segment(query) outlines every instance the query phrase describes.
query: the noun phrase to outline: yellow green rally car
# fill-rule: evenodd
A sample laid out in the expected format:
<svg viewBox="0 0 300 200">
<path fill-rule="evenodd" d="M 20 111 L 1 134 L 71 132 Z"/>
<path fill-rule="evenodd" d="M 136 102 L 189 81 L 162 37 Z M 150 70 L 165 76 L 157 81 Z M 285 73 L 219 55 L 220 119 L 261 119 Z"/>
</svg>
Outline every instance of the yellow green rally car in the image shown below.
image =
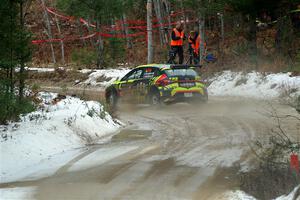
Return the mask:
<svg viewBox="0 0 300 200">
<path fill-rule="evenodd" d="M 206 102 L 208 99 L 208 95 L 206 85 L 202 82 L 201 78 L 193 66 L 186 65 L 154 64 L 146 65 L 139 66 L 132 70 L 119 80 L 115 81 L 112 85 L 106 88 L 105 95 L 107 103 L 111 106 L 115 107 L 119 100 L 123 102 L 138 103 L 149 103 L 155 105 L 162 103 L 184 101 L 189 101 L 193 100 Z"/>
</svg>

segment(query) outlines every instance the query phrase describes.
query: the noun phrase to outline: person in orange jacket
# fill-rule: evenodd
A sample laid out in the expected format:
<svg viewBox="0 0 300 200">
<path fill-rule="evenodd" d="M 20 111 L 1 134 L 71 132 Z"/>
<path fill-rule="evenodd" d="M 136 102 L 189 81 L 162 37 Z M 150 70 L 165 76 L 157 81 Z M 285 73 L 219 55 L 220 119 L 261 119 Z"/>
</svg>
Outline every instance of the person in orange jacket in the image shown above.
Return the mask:
<svg viewBox="0 0 300 200">
<path fill-rule="evenodd" d="M 177 22 L 176 26 L 173 30 L 171 36 L 171 48 L 169 54 L 169 59 L 168 63 L 173 64 L 175 63 L 175 60 L 177 53 L 179 57 L 179 64 L 182 64 L 184 59 L 183 50 L 183 41 L 185 40 L 185 36 L 183 28 L 183 24 L 181 22 Z"/>
<path fill-rule="evenodd" d="M 191 65 L 193 61 L 194 63 L 195 64 L 199 64 L 200 59 L 199 56 L 199 49 L 202 41 L 200 35 L 197 31 L 190 31 L 190 33 L 188 39 L 189 45 L 190 59 L 190 63 Z M 204 48 L 206 48 L 206 44 L 204 42 Z"/>
</svg>

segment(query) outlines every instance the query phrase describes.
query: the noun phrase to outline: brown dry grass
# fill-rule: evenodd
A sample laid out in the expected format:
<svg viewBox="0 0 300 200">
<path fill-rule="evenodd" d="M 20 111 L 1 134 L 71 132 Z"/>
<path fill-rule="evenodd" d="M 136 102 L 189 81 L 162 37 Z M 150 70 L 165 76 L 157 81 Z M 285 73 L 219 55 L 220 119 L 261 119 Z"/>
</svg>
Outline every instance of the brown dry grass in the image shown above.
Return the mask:
<svg viewBox="0 0 300 200">
<path fill-rule="evenodd" d="M 88 74 L 81 73 L 75 70 L 61 71 L 57 71 L 57 70 L 53 72 L 39 72 L 29 71 L 28 74 L 28 80 L 29 85 L 37 84 L 43 86 L 59 86 L 68 85 L 66 86 L 74 85 L 75 81 L 76 80 L 83 81 L 87 79 L 88 78 Z"/>
</svg>

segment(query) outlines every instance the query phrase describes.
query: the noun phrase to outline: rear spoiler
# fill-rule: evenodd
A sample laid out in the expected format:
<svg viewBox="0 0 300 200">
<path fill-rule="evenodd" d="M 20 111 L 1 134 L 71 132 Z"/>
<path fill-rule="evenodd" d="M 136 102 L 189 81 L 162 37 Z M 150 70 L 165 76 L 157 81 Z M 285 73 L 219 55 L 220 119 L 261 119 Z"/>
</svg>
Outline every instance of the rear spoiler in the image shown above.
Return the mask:
<svg viewBox="0 0 300 200">
<path fill-rule="evenodd" d="M 173 64 L 175 65 L 171 65 L 170 68 L 173 69 L 180 69 L 195 68 L 201 68 L 202 66 L 203 65 L 198 65 L 184 64 Z"/>
</svg>

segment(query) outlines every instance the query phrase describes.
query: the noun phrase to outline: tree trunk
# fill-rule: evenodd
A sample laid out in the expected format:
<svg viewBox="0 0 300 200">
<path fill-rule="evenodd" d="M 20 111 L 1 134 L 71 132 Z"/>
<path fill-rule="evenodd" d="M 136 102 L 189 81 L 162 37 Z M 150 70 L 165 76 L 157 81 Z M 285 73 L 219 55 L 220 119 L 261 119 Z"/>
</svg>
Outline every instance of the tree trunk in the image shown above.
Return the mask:
<svg viewBox="0 0 300 200">
<path fill-rule="evenodd" d="M 222 46 L 224 43 L 224 38 L 225 40 L 224 33 L 224 19 L 223 14 L 220 14 L 220 18 L 221 30 L 221 38 Z"/>
<path fill-rule="evenodd" d="M 132 47 L 132 42 L 130 38 L 128 36 L 129 33 L 127 19 L 126 14 L 123 14 L 122 19 L 123 17 L 122 23 L 123 21 L 123 26 L 126 38 L 126 40 L 127 48 L 131 49 Z"/>
<path fill-rule="evenodd" d="M 168 23 L 168 27 L 164 27 L 164 33 L 165 43 L 168 44 L 170 40 L 169 37 L 170 36 L 169 31 L 170 30 L 172 29 L 171 22 L 170 12 L 170 8 L 168 0 L 160 0 L 162 1 L 162 5 L 163 9 L 162 16 L 165 20 L 166 17 Z"/>
<path fill-rule="evenodd" d="M 81 38 L 82 36 L 83 38 L 83 33 L 81 24 L 79 20 L 76 20 L 78 28 L 78 32 Z M 85 39 L 80 40 L 82 41 L 84 47 L 86 47 L 86 43 Z"/>
<path fill-rule="evenodd" d="M 64 66 L 65 63 L 64 48 L 63 35 L 61 33 L 60 25 L 56 16 L 55 19 L 57 27 L 61 40 L 60 42 L 61 46 L 61 61 Z"/>
<path fill-rule="evenodd" d="M 253 16 L 251 16 L 248 23 L 248 27 L 249 31 L 247 31 L 246 37 L 247 37 L 249 49 L 249 53 L 251 60 L 252 63 L 255 64 L 256 69 L 258 67 L 257 50 L 257 46 L 256 39 L 257 41 L 256 27 L 257 29 L 256 22 L 256 18 Z"/>
<path fill-rule="evenodd" d="M 9 83 L 6 83 L 6 92 L 8 95 L 9 91 L 11 93 L 13 93 L 14 87 L 13 73 L 14 69 L 13 62 L 13 48 L 11 42 L 12 44 L 13 36 L 13 27 L 12 29 L 13 22 L 13 18 L 12 1 L 10 1 L 10 14 L 11 12 L 10 19 L 10 39 L 9 37 L 10 43 L 10 69 L 8 69 L 6 70 L 7 74 L 7 81 L 9 81 Z"/>
<path fill-rule="evenodd" d="M 47 34 L 50 40 L 53 38 L 52 35 L 51 26 L 48 13 L 46 9 L 44 0 L 41 0 L 42 6 L 44 10 L 44 18 L 46 25 L 47 29 L 45 30 L 47 30 Z M 50 42 L 50 46 L 52 55 L 52 61 L 55 65 L 56 61 L 53 45 L 52 42 Z"/>
<path fill-rule="evenodd" d="M 180 0 L 180 4 L 182 15 L 182 20 L 184 21 L 183 26 L 184 24 L 184 30 L 186 30 L 186 18 L 183 5 L 183 0 Z"/>
<path fill-rule="evenodd" d="M 221 34 L 221 38 L 219 40 L 218 50 L 220 55 L 221 64 L 223 65 L 224 55 L 224 50 L 223 52 L 224 46 L 224 38 L 225 40 L 224 31 L 224 17 L 222 13 L 218 13 L 219 18 L 220 20 Z"/>
<path fill-rule="evenodd" d="M 19 100 L 22 100 L 24 95 L 25 81 L 25 68 L 24 55 L 23 48 L 20 53 L 21 54 L 20 57 L 21 58 L 20 61 L 19 84 Z M 23 0 L 21 0 L 19 4 L 20 4 L 20 25 L 22 32 L 24 29 L 24 21 L 23 4 Z M 20 36 L 21 41 L 23 40 L 22 35 Z"/>
<path fill-rule="evenodd" d="M 257 37 L 256 32 L 256 25 L 255 18 L 251 19 L 250 18 L 249 27 L 249 31 L 247 35 L 247 38 L 250 43 L 250 54 L 256 55 L 257 53 L 257 46 L 256 41 Z"/>
<path fill-rule="evenodd" d="M 102 69 L 103 68 L 102 63 L 103 65 L 103 43 L 102 38 L 100 34 L 100 23 L 98 19 L 96 23 L 96 26 L 98 35 L 98 39 L 96 43 L 98 53 L 97 60 L 97 67 L 98 69 Z"/>
<path fill-rule="evenodd" d="M 161 1 L 159 0 L 154 0 L 154 2 L 153 2 L 156 15 L 157 19 L 158 19 L 159 29 L 160 43 L 162 47 L 165 43 L 164 30 L 163 23 L 161 11 Z"/>
<path fill-rule="evenodd" d="M 94 46 L 92 47 L 97 48 L 97 42 L 94 42 L 95 39 L 94 38 L 90 38 L 90 42 L 91 46 Z M 92 28 L 88 25 L 87 27 L 88 33 L 89 35 L 93 33 L 94 32 L 94 28 Z M 89 16 L 88 20 L 88 24 L 91 24 L 92 24 Z M 97 30 L 95 31 L 98 31 L 100 33 L 98 30 L 97 26 L 96 28 Z"/>
<path fill-rule="evenodd" d="M 147 63 L 149 64 L 153 62 L 153 46 L 152 41 L 153 43 L 152 32 L 152 0 L 147 0 L 147 33 L 148 49 L 148 56 Z"/>
</svg>

